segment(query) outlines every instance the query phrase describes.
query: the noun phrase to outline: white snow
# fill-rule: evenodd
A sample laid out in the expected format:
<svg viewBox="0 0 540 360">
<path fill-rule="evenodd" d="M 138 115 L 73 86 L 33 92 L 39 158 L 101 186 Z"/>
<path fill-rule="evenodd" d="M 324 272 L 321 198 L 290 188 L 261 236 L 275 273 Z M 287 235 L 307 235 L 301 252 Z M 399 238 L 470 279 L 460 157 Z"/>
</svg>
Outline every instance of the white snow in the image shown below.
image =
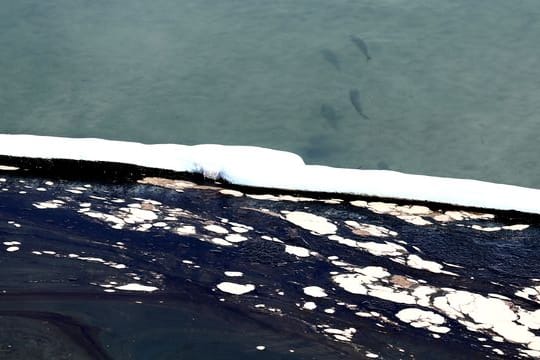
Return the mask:
<svg viewBox="0 0 540 360">
<path fill-rule="evenodd" d="M 185 172 L 200 173 L 209 178 L 226 180 L 234 184 L 269 188 L 350 194 L 390 198 L 438 202 L 466 206 L 519 211 L 540 214 L 540 190 L 536 189 L 471 180 L 408 174 L 385 170 L 368 170 L 337 168 L 315 165 L 306 165 L 300 156 L 289 152 L 249 146 L 231 146 L 207 144 L 190 146 L 169 144 L 146 145 L 139 143 L 87 138 L 82 139 L 25 135 L 0 134 L 0 155 L 36 158 L 50 158 L 115 162 Z"/>
</svg>

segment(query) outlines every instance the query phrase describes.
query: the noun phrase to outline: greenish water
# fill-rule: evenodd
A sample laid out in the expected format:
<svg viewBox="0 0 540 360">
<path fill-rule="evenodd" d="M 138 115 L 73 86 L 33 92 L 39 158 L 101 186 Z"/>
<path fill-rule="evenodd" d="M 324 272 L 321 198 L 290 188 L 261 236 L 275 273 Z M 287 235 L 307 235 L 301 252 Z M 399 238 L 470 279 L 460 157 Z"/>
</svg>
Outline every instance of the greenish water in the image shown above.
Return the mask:
<svg viewBox="0 0 540 360">
<path fill-rule="evenodd" d="M 538 161 L 540 130 L 540 46 L 540 5 L 539 1 L 469 0 L 446 1 L 356 0 L 322 1 L 318 0 L 270 1 L 251 0 L 145 1 L 93 0 L 3 1 L 0 8 L 0 132 L 82 137 L 97 137 L 147 142 L 248 144 L 289 150 L 301 154 L 307 162 L 349 167 L 386 168 L 424 174 L 474 178 L 540 188 L 540 167 Z M 358 89 L 365 119 L 357 113 L 348 96 L 351 89 Z M 370 61 L 350 39 L 351 34 L 363 39 L 369 48 Z"/>
</svg>

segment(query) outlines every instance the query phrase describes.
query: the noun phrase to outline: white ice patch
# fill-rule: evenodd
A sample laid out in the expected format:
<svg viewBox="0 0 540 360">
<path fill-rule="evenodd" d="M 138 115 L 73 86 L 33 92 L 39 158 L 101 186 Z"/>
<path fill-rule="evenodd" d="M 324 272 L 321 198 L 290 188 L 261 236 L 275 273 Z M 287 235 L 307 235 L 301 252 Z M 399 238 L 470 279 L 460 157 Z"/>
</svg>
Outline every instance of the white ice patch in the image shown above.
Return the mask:
<svg viewBox="0 0 540 360">
<path fill-rule="evenodd" d="M 292 223 L 303 228 L 314 232 L 321 235 L 334 234 L 337 230 L 337 226 L 329 222 L 326 218 L 316 215 L 300 211 L 295 211 L 293 212 L 289 212 L 285 214 L 285 218 Z"/>
<path fill-rule="evenodd" d="M 331 235 L 327 237 L 330 240 L 335 241 L 343 245 L 355 248 L 360 248 L 376 256 L 397 256 L 405 254 L 408 252 L 403 246 L 390 242 L 386 241 L 384 243 L 370 242 L 363 242 L 350 239 L 344 238 L 338 235 Z"/>
<path fill-rule="evenodd" d="M 326 333 L 331 335 L 337 340 L 348 342 L 349 342 L 353 339 L 352 338 L 356 332 L 356 328 L 349 328 L 341 330 L 342 329 L 329 328 L 325 328 L 323 331 Z"/>
<path fill-rule="evenodd" d="M 430 331 L 438 333 L 446 333 L 450 331 L 450 328 L 441 325 L 445 323 L 445 318 L 442 316 L 431 311 L 427 311 L 415 308 L 407 308 L 398 312 L 396 315 L 400 320 L 409 324 L 414 327 L 419 328 L 425 328 Z"/>
<path fill-rule="evenodd" d="M 225 271 L 224 274 L 229 277 L 242 277 L 243 275 L 243 273 L 238 271 Z"/>
<path fill-rule="evenodd" d="M 222 282 L 217 285 L 217 288 L 223 292 L 224 292 L 237 295 L 242 295 L 250 292 L 254 290 L 255 286 L 252 284 L 240 284 L 229 282 Z"/>
<path fill-rule="evenodd" d="M 309 310 L 313 310 L 317 308 L 317 305 L 313 302 L 305 302 L 302 307 L 304 309 Z"/>
<path fill-rule="evenodd" d="M 176 233 L 180 235 L 192 235 L 196 234 L 196 229 L 194 226 L 188 225 L 184 225 L 186 226 L 182 226 L 175 228 Z"/>
<path fill-rule="evenodd" d="M 229 232 L 227 229 L 221 226 L 213 224 L 203 227 L 208 231 L 220 234 L 228 234 Z"/>
<path fill-rule="evenodd" d="M 130 214 L 126 217 L 125 222 L 130 223 L 137 223 L 147 221 L 152 221 L 157 219 L 158 217 L 154 212 L 150 210 L 146 210 L 134 207 L 129 207 L 129 212 Z"/>
<path fill-rule="evenodd" d="M 53 200 L 51 201 L 39 202 L 31 204 L 35 207 L 39 209 L 52 209 L 59 208 L 64 204 L 62 203 L 56 202 Z"/>
<path fill-rule="evenodd" d="M 125 285 L 114 287 L 119 290 L 130 291 L 135 291 L 152 292 L 159 289 L 157 287 L 149 286 L 136 283 L 130 283 Z"/>
<path fill-rule="evenodd" d="M 407 265 L 413 268 L 426 270 L 435 273 L 442 273 L 450 275 L 457 276 L 457 274 L 447 271 L 443 270 L 443 266 L 440 264 L 433 261 L 424 260 L 420 256 L 416 255 L 409 255 L 407 259 Z"/>
<path fill-rule="evenodd" d="M 503 226 L 502 229 L 506 230 L 517 231 L 521 231 L 526 229 L 530 227 L 530 225 L 524 224 L 517 224 L 513 225 Z"/>
<path fill-rule="evenodd" d="M 244 233 L 249 231 L 249 229 L 242 227 L 237 226 L 233 226 L 232 228 L 231 226 L 231 230 L 233 230 L 235 232 L 240 233 Z"/>
<path fill-rule="evenodd" d="M 536 318 L 537 314 L 529 312 L 514 306 L 512 308 L 506 301 L 496 298 L 489 298 L 481 295 L 463 291 L 456 291 L 454 290 L 443 296 L 436 297 L 433 301 L 434 306 L 441 311 L 445 313 L 450 317 L 457 320 L 472 331 L 488 330 L 495 333 L 498 336 L 510 342 L 525 344 L 532 350 L 536 343 L 540 341 L 540 336 L 537 336 L 528 329 L 535 329 L 536 325 Z M 518 309 L 517 314 L 514 308 Z"/>
<path fill-rule="evenodd" d="M 226 236 L 225 235 L 225 240 L 231 243 L 237 243 L 242 242 L 248 240 L 248 238 L 239 234 L 230 234 Z"/>
<path fill-rule="evenodd" d="M 309 296 L 318 298 L 320 297 L 324 297 L 328 296 L 323 288 L 316 286 L 308 286 L 303 289 L 304 293 Z"/>
<path fill-rule="evenodd" d="M 310 252 L 308 249 L 301 247 L 286 245 L 285 248 L 285 252 L 289 254 L 295 255 L 299 257 L 308 257 L 310 256 Z"/>
<path fill-rule="evenodd" d="M 483 227 L 479 225 L 472 225 L 471 228 L 477 230 L 488 232 L 500 231 L 503 228 L 498 226 L 492 227 Z"/>
<path fill-rule="evenodd" d="M 243 195 L 243 193 L 239 191 L 228 189 L 224 189 L 219 191 L 221 194 L 234 196 L 235 197 L 242 197 Z"/>
<path fill-rule="evenodd" d="M 224 239 L 220 238 L 214 238 L 210 239 L 210 242 L 217 245 L 224 246 L 230 246 L 234 245 L 230 242 Z"/>
<path fill-rule="evenodd" d="M 515 295 L 520 297 L 534 301 L 538 303 L 540 303 L 540 286 L 533 286 L 529 287 L 526 287 L 522 289 L 515 292 Z"/>
<path fill-rule="evenodd" d="M 9 171 L 14 171 L 20 169 L 17 167 L 4 165 L 0 165 L 0 170 Z"/>
<path fill-rule="evenodd" d="M 358 235 L 369 236 L 384 237 L 393 236 L 393 237 L 398 235 L 397 232 L 387 229 L 383 227 L 370 224 L 361 224 L 353 220 L 349 220 L 344 222 L 352 228 L 354 233 Z"/>
<path fill-rule="evenodd" d="M 14 246 L 22 244 L 18 241 L 6 241 L 2 243 L 4 244 L 2 245 L 9 246 Z"/>
</svg>

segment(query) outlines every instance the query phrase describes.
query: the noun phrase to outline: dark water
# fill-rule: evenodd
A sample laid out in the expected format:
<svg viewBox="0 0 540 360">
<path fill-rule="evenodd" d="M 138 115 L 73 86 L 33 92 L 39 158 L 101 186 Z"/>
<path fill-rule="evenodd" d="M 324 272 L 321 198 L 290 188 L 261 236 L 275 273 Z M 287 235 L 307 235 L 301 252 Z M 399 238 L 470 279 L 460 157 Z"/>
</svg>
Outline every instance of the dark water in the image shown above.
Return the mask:
<svg viewBox="0 0 540 360">
<path fill-rule="evenodd" d="M 540 188 L 540 171 L 536 160 L 540 133 L 538 88 L 540 49 L 538 45 L 540 5 L 537 1 L 437 1 L 343 0 L 331 2 L 316 0 L 280 1 L 143 1 L 27 0 L 0 3 L 0 80 L 1 132 L 120 139 L 148 142 L 249 144 L 288 150 L 301 154 L 307 161 L 349 167 L 376 168 L 381 161 L 393 169 L 416 173 L 473 178 Z M 370 119 L 361 117 L 349 99 L 349 89 L 359 89 L 363 111 Z M 334 109 L 336 121 L 328 121 L 328 112 L 320 112 L 322 104 Z"/>
<path fill-rule="evenodd" d="M 534 316 L 540 309 L 538 217 L 514 213 L 484 214 L 432 204 L 427 209 L 384 203 L 394 210 L 385 212 L 380 202 L 350 203 L 348 198 L 339 203 L 297 197 L 265 199 L 249 192 L 227 195 L 222 185 L 213 183 L 195 184 L 147 177 L 143 183 L 63 180 L 51 175 L 34 176 L 22 171 L 0 175 L 0 239 L 5 247 L 0 254 L 1 271 L 0 322 L 0 352 L 5 359 L 362 359 L 369 355 L 389 359 L 398 358 L 441 359 L 463 359 L 526 355 L 529 340 L 508 340 L 506 332 L 490 329 L 490 315 L 482 315 L 482 307 L 499 306 L 493 319 L 504 313 Z M 413 308 L 440 315 L 442 332 L 409 325 L 397 316 L 400 311 Z M 335 226 L 326 236 L 288 217 L 308 213 Z M 440 300 L 460 296 L 470 297 L 460 316 L 440 305 Z M 253 291 L 235 296 L 218 288 L 224 282 L 255 285 Z M 361 276 L 367 293 L 358 293 L 338 281 L 346 276 Z M 324 297 L 311 296 L 304 289 L 310 285 L 324 289 Z M 122 289 L 127 283 L 146 287 L 143 291 Z M 533 339 L 540 337 L 532 325 L 525 325 Z M 331 331 L 355 330 L 340 338 Z M 524 325 L 510 319 L 503 327 Z M 500 228 L 517 224 L 529 225 L 519 229 Z M 226 271 L 242 272 L 240 277 L 227 276 Z M 74 165 L 70 177 L 81 174 Z M 414 263 L 414 257 L 430 263 Z M 307 308 L 312 301 L 317 308 Z"/>
</svg>

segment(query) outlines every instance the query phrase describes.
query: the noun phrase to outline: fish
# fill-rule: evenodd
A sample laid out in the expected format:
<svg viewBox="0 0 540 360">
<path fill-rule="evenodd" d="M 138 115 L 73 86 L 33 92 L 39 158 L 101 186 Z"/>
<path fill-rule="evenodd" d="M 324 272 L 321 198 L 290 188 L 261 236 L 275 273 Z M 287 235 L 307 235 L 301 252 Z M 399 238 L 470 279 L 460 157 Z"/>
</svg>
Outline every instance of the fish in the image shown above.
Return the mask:
<svg viewBox="0 0 540 360">
<path fill-rule="evenodd" d="M 371 57 L 369 54 L 368 48 L 366 43 L 360 38 L 354 35 L 350 35 L 350 39 L 359 49 L 365 56 L 366 57 L 366 61 L 368 61 L 372 58 Z"/>
<path fill-rule="evenodd" d="M 334 66 L 336 70 L 341 71 L 341 64 L 339 59 L 335 52 L 331 50 L 327 49 L 321 49 L 320 52 L 324 59 L 329 63 Z"/>
<path fill-rule="evenodd" d="M 334 108 L 330 105 L 323 103 L 320 108 L 320 115 L 325 119 L 326 119 L 332 128 L 337 129 L 339 120 L 341 118 L 340 116 Z"/>
<path fill-rule="evenodd" d="M 361 104 L 360 99 L 360 94 L 358 89 L 351 89 L 349 92 L 349 96 L 351 103 L 357 112 L 358 114 L 364 118 L 369 120 L 369 117 L 364 114 Z"/>
</svg>

